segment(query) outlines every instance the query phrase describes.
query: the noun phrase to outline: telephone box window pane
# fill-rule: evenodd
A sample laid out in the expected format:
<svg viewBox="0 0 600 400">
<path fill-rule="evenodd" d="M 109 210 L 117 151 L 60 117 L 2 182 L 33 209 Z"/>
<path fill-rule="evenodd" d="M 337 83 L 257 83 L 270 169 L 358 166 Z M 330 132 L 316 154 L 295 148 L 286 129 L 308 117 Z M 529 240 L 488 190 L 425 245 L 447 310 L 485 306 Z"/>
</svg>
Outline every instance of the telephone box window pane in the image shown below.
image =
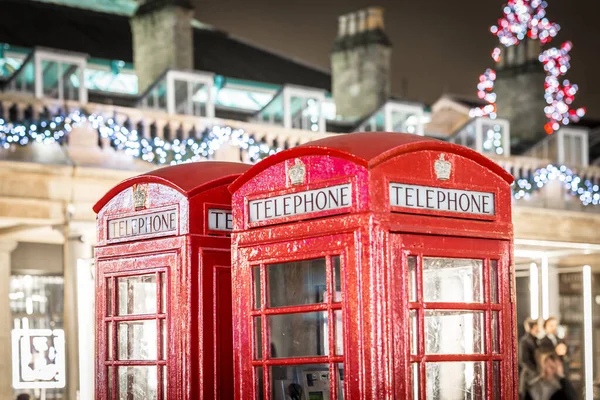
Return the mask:
<svg viewBox="0 0 600 400">
<path fill-rule="evenodd" d="M 167 277 L 165 273 L 160 273 L 161 286 L 160 291 L 161 289 L 161 312 L 166 314 L 167 310 L 167 306 L 166 295 L 167 289 L 166 291 L 167 283 Z"/>
<path fill-rule="evenodd" d="M 409 281 L 409 301 L 417 301 L 417 257 L 413 256 L 408 257 Z"/>
<path fill-rule="evenodd" d="M 411 310 L 409 314 L 410 324 L 410 347 L 412 356 L 418 354 L 418 325 L 417 310 Z"/>
<path fill-rule="evenodd" d="M 412 399 L 414 400 L 418 400 L 419 398 L 419 389 L 420 381 L 419 377 L 420 373 L 419 363 L 412 363 L 411 366 L 411 373 L 412 379 L 411 383 L 412 389 Z"/>
<path fill-rule="evenodd" d="M 163 400 L 168 400 L 168 390 L 167 371 L 167 367 L 165 366 L 164 366 L 160 368 L 162 368 L 163 389 Z"/>
<path fill-rule="evenodd" d="M 119 349 L 118 360 L 157 360 L 157 331 L 156 320 L 147 320 L 145 321 L 124 322 L 118 323 Z"/>
<path fill-rule="evenodd" d="M 298 365 L 274 366 L 270 367 L 270 377 L 272 392 L 272 399 L 305 399 L 309 400 L 314 399 L 328 399 L 331 391 L 330 384 L 330 377 L 329 364 L 304 364 Z"/>
<path fill-rule="evenodd" d="M 340 256 L 332 256 L 332 262 L 334 270 L 335 293 L 333 300 L 335 302 L 341 302 L 341 290 L 342 292 L 341 283 L 341 260 Z"/>
<path fill-rule="evenodd" d="M 268 274 L 269 300 L 270 307 L 279 307 L 299 305 L 320 303 L 325 301 L 324 297 L 326 289 L 326 263 L 325 258 L 267 265 Z"/>
<path fill-rule="evenodd" d="M 253 318 L 254 322 L 254 328 L 255 334 L 254 341 L 255 355 L 255 359 L 259 359 L 258 360 L 262 359 L 262 317 L 258 316 Z"/>
<path fill-rule="evenodd" d="M 271 358 L 280 358 L 328 355 L 328 350 L 326 345 L 327 325 L 327 312 L 310 312 L 308 313 L 300 313 L 276 315 L 268 315 L 268 324 L 270 329 L 271 349 Z"/>
<path fill-rule="evenodd" d="M 109 400 L 113 400 L 113 373 L 114 369 L 109 367 L 107 370 L 107 397 Z"/>
<path fill-rule="evenodd" d="M 256 382 L 255 391 L 255 399 L 259 400 L 263 400 L 264 398 L 264 382 L 263 367 L 256 367 L 254 370 L 254 382 Z"/>
<path fill-rule="evenodd" d="M 490 283 L 491 287 L 490 294 L 490 301 L 493 303 L 499 303 L 498 294 L 498 260 L 490 260 Z"/>
<path fill-rule="evenodd" d="M 482 274 L 482 260 L 466 259 L 440 258 L 423 258 L 423 291 L 424 301 L 429 302 L 483 302 Z"/>
<path fill-rule="evenodd" d="M 484 315 L 483 311 L 448 311 L 426 310 L 424 318 L 424 329 L 426 354 L 479 354 L 484 353 Z"/>
<path fill-rule="evenodd" d="M 157 387 L 158 379 L 156 366 L 118 366 L 119 384 L 119 400 L 153 400 L 157 399 L 158 391 Z"/>
<path fill-rule="evenodd" d="M 167 337 L 166 324 L 166 320 L 160 320 L 161 330 L 162 350 L 162 359 L 165 360 L 167 359 L 168 350 L 167 345 Z"/>
<path fill-rule="evenodd" d="M 252 268 L 253 272 L 253 276 L 254 294 L 255 304 L 254 308 L 256 309 L 260 309 L 261 307 L 261 297 L 260 270 L 260 266 L 256 266 Z"/>
<path fill-rule="evenodd" d="M 343 323 L 342 310 L 334 310 L 335 324 L 336 322 L 335 329 L 335 355 L 344 355 L 343 334 Z"/>
<path fill-rule="evenodd" d="M 338 400 L 343 400 L 344 398 L 344 364 L 342 363 L 338 363 L 337 365 L 337 369 L 338 375 L 337 379 L 338 391 L 337 389 L 338 396 Z"/>
<path fill-rule="evenodd" d="M 499 312 L 495 311 L 493 311 L 491 316 L 492 316 L 491 320 L 492 340 L 492 351 L 495 353 L 500 353 L 499 326 Z"/>
<path fill-rule="evenodd" d="M 112 322 L 110 322 L 106 324 L 106 329 L 107 347 L 106 352 L 107 352 L 106 356 L 107 360 L 112 360 L 113 354 L 113 341 Z"/>
<path fill-rule="evenodd" d="M 502 386 L 500 367 L 500 361 L 492 361 L 492 373 L 493 371 L 492 383 L 493 399 L 496 400 L 500 400 L 501 398 L 501 384 Z"/>
<path fill-rule="evenodd" d="M 112 284 L 113 278 L 109 278 L 105 280 L 106 284 L 106 315 L 108 316 L 112 316 L 112 294 L 113 296 Z"/>
<path fill-rule="evenodd" d="M 150 275 L 138 276 L 118 278 L 119 302 L 118 307 L 119 315 L 148 314 L 155 314 L 157 309 L 157 301 L 156 292 L 157 288 L 156 279 L 156 274 Z"/>
<path fill-rule="evenodd" d="M 485 362 L 432 362 L 426 364 L 426 399 L 439 400 L 485 399 Z"/>
</svg>

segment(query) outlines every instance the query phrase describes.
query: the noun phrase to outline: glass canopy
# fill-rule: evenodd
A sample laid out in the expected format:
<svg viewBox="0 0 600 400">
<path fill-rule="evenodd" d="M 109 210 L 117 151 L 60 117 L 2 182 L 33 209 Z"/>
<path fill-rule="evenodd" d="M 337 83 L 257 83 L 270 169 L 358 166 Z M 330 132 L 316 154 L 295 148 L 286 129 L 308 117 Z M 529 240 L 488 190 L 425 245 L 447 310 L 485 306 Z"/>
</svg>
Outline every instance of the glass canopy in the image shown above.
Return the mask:
<svg viewBox="0 0 600 400">
<path fill-rule="evenodd" d="M 424 125 L 427 121 L 425 116 L 423 104 L 411 103 L 395 101 L 388 101 L 378 110 L 362 122 L 356 130 L 358 132 L 396 132 L 411 133 L 419 135 L 424 135 Z"/>
<path fill-rule="evenodd" d="M 269 103 L 256 114 L 255 119 L 258 122 L 282 126 L 286 128 L 295 129 L 310 130 L 316 132 L 325 132 L 325 118 L 322 107 L 325 101 L 325 91 L 323 90 L 302 87 L 293 85 L 285 85 Z"/>
</svg>

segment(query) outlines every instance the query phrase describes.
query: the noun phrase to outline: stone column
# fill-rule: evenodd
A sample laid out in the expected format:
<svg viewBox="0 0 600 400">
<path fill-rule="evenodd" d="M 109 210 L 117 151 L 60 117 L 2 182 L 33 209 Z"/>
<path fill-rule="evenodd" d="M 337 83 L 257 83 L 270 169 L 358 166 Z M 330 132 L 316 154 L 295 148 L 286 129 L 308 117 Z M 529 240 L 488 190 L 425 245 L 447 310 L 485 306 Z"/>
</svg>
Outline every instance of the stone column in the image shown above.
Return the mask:
<svg viewBox="0 0 600 400">
<path fill-rule="evenodd" d="M 0 338 L 0 400 L 12 400 L 12 369 L 11 346 L 11 340 L 12 322 L 9 299 L 11 267 L 11 252 L 16 248 L 17 242 L 11 241 L 0 241 Z"/>
<path fill-rule="evenodd" d="M 65 230 L 64 259 L 64 325 L 66 349 L 66 363 L 67 375 L 66 386 L 67 400 L 77 400 L 77 393 L 79 389 L 79 356 L 78 323 L 77 294 L 77 260 L 83 258 L 92 258 L 92 249 L 90 245 L 86 243 L 83 235 L 70 229 L 66 225 Z"/>
</svg>

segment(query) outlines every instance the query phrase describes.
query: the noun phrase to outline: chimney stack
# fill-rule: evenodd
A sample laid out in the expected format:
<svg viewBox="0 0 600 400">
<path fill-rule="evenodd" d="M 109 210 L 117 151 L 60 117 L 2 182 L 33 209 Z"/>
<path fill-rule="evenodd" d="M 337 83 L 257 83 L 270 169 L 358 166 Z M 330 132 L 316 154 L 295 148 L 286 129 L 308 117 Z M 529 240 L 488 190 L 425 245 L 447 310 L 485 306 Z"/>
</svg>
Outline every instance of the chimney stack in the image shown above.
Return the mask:
<svg viewBox="0 0 600 400">
<path fill-rule="evenodd" d="M 135 14 L 130 21 L 133 40 L 134 67 L 138 76 L 138 92 L 142 93 L 167 69 L 193 70 L 193 56 L 194 50 L 192 21 L 194 13 L 194 8 L 189 0 L 146 0 L 140 4 Z"/>
<path fill-rule="evenodd" d="M 338 114 L 347 119 L 360 119 L 374 112 L 388 100 L 390 95 L 391 43 L 384 30 L 383 9 L 378 7 L 372 7 L 343 15 L 338 18 L 338 34 L 331 53 L 332 91 Z"/>
</svg>

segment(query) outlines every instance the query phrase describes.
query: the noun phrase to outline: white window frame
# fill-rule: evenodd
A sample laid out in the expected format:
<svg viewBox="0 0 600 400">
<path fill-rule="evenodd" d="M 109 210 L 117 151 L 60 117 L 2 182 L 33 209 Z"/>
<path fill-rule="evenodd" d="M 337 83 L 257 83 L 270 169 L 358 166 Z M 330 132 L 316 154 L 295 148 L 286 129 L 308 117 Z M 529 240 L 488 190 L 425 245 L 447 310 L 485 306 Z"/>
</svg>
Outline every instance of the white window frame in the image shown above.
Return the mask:
<svg viewBox="0 0 600 400">
<path fill-rule="evenodd" d="M 579 137 L 581 141 L 581 166 L 586 168 L 589 164 L 589 153 L 588 130 L 574 127 L 562 127 L 555 133 L 557 136 L 557 163 L 565 166 L 567 157 L 566 153 L 565 138 L 566 136 L 573 137 Z M 576 159 L 579 157 L 575 157 L 575 152 L 578 150 L 571 146 L 571 150 L 570 159 Z"/>
<path fill-rule="evenodd" d="M 214 118 L 215 112 L 215 107 L 213 99 L 214 77 L 213 73 L 193 71 L 168 70 L 165 77 L 167 98 L 167 113 L 172 114 L 176 114 L 175 95 L 175 80 L 186 81 L 188 84 L 187 88 L 188 92 L 188 100 L 192 99 L 192 84 L 199 83 L 205 85 L 207 90 L 206 113 L 206 118 Z M 189 101 L 187 115 L 194 116 L 193 111 L 193 103 Z"/>
<path fill-rule="evenodd" d="M 282 90 L 283 112 L 283 126 L 288 129 L 292 129 L 291 100 L 293 96 L 303 98 L 313 98 L 317 103 L 317 108 L 319 111 L 319 119 L 318 124 L 319 128 L 318 132 L 325 132 L 325 119 L 321 108 L 323 103 L 325 102 L 325 90 L 321 90 L 293 85 L 285 85 Z"/>
<path fill-rule="evenodd" d="M 35 48 L 33 58 L 35 75 L 34 90 L 34 94 L 36 98 L 40 99 L 44 97 L 43 92 L 43 87 L 42 62 L 45 61 L 57 62 L 59 70 L 58 79 L 58 100 L 63 101 L 64 97 L 62 75 L 62 63 L 74 64 L 79 68 L 78 72 L 80 84 L 78 90 L 78 102 L 82 104 L 87 104 L 88 98 L 87 88 L 85 86 L 85 70 L 87 66 L 87 60 L 88 56 L 86 54 L 70 52 L 64 52 L 55 50 Z"/>
<path fill-rule="evenodd" d="M 393 132 L 392 117 L 393 112 L 397 112 L 407 114 L 411 114 L 417 116 L 419 122 L 416 126 L 416 131 L 414 134 L 421 136 L 424 136 L 424 126 L 423 122 L 424 112 L 423 107 L 418 105 L 397 102 L 389 101 L 384 105 L 384 121 L 385 126 L 384 128 L 386 132 Z"/>
</svg>

